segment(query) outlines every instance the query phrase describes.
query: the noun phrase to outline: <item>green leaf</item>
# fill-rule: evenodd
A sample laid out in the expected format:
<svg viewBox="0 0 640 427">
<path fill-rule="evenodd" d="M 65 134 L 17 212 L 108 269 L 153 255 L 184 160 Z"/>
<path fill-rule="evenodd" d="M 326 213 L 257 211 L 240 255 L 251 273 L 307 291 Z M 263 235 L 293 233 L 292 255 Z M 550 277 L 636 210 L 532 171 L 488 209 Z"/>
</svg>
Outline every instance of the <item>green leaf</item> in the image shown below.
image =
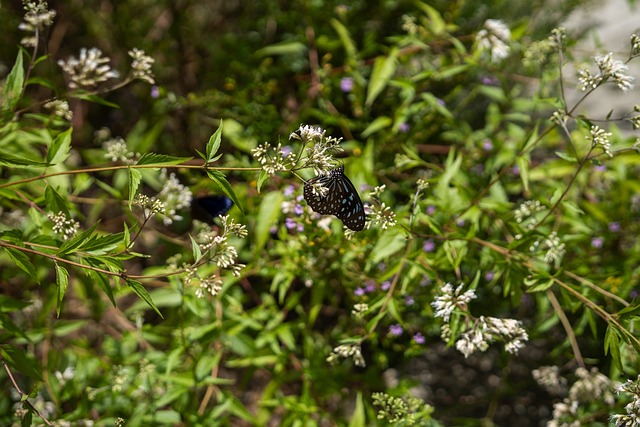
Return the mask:
<svg viewBox="0 0 640 427">
<path fill-rule="evenodd" d="M 101 273 L 93 270 L 85 269 L 85 273 L 90 279 L 91 283 L 96 284 L 102 289 L 109 298 L 113 306 L 116 307 L 116 304 L 113 292 L 113 289 L 111 285 L 108 277 L 105 273 Z"/>
<path fill-rule="evenodd" d="M 350 421 L 347 427 L 365 427 L 366 423 L 365 422 L 365 410 L 362 396 L 362 392 L 358 392 L 356 398 L 356 404 Z"/>
<path fill-rule="evenodd" d="M 365 103 L 367 106 L 371 106 L 377 97 L 384 89 L 388 84 L 396 69 L 397 50 L 393 49 L 388 57 L 378 57 L 375 61 L 370 79 Z"/>
<path fill-rule="evenodd" d="M 521 180 L 522 181 L 525 193 L 529 193 L 529 160 L 528 156 L 523 155 L 516 157 L 516 164 L 518 167 Z"/>
<path fill-rule="evenodd" d="M 67 216 L 67 218 L 71 218 L 67 204 L 67 199 L 63 197 L 50 185 L 45 188 L 45 200 L 48 211 L 56 215 L 61 212 Z"/>
<path fill-rule="evenodd" d="M 436 35 L 444 33 L 446 28 L 446 21 L 438 11 L 438 10 L 431 6 L 422 2 L 417 2 L 416 5 L 418 8 L 422 9 L 427 16 L 429 20 L 429 24 L 428 25 L 429 31 Z"/>
<path fill-rule="evenodd" d="M 330 20 L 331 27 L 332 26 L 338 35 L 346 54 L 345 56 L 348 60 L 355 61 L 357 60 L 357 51 L 356 46 L 348 31 L 347 27 L 342 24 L 341 22 L 334 18 Z"/>
<path fill-rule="evenodd" d="M 40 167 L 44 167 L 48 165 L 46 163 L 21 157 L 15 156 L 11 154 L 4 152 L 0 151 L 0 164 L 7 166 L 14 167 L 34 167 L 32 166 Z"/>
<path fill-rule="evenodd" d="M 128 168 L 129 180 L 129 208 L 133 207 L 132 206 L 133 200 L 137 192 L 139 186 L 142 179 L 142 175 L 139 170 L 132 168 Z"/>
<path fill-rule="evenodd" d="M 69 127 L 68 129 L 62 132 L 57 135 L 49 146 L 46 157 L 46 161 L 48 165 L 53 165 L 64 162 L 68 157 L 71 144 L 71 137 L 73 128 Z"/>
<path fill-rule="evenodd" d="M 559 157 L 567 161 L 572 163 L 576 163 L 577 162 L 576 158 L 572 155 L 571 154 L 557 151 L 554 153 Z"/>
<path fill-rule="evenodd" d="M 307 46 L 300 42 L 295 41 L 293 42 L 289 41 L 285 41 L 280 43 L 270 45 L 256 51 L 257 55 L 262 57 L 267 56 L 296 55 L 303 56 L 307 53 Z"/>
<path fill-rule="evenodd" d="M 206 146 L 206 157 L 205 159 L 206 163 L 210 163 L 214 161 L 214 157 L 217 153 L 220 147 L 221 143 L 222 134 L 223 126 L 223 122 L 221 121 L 219 126 L 217 130 L 211 136 Z"/>
<path fill-rule="evenodd" d="M 263 184 L 267 179 L 269 176 L 270 175 L 263 170 L 261 170 L 259 177 L 257 181 L 257 190 L 259 194 L 260 192 L 260 190 Z"/>
<path fill-rule="evenodd" d="M 527 285 L 527 292 L 529 293 L 540 292 L 545 291 L 553 286 L 555 282 L 553 278 L 543 281 L 539 279 L 535 279 L 530 282 L 525 279 L 525 285 Z"/>
<path fill-rule="evenodd" d="M 200 246 L 196 241 L 191 235 L 189 235 L 190 241 L 191 239 L 192 249 L 192 253 L 194 260 L 194 261 L 198 261 L 202 257 L 202 253 L 200 247 Z"/>
<path fill-rule="evenodd" d="M 281 212 L 282 194 L 279 192 L 271 192 L 266 194 L 265 194 L 259 208 L 258 214 L 256 218 L 255 233 L 255 243 L 253 249 L 256 254 L 260 253 L 268 240 L 270 235 L 270 228 L 278 219 Z"/>
<path fill-rule="evenodd" d="M 241 211 L 244 215 L 244 210 L 237 197 L 232 187 L 224 175 L 220 172 L 216 170 L 207 170 L 207 173 L 210 179 L 212 179 L 222 190 L 234 203 Z"/>
<path fill-rule="evenodd" d="M 403 248 L 404 248 L 407 242 L 403 234 L 397 229 L 389 229 L 381 235 L 369 256 L 369 262 L 375 265 L 394 254 Z"/>
<path fill-rule="evenodd" d="M 62 255 L 69 254 L 78 250 L 91 238 L 95 230 L 99 223 L 95 223 L 88 229 L 76 235 L 70 239 L 65 241 L 60 247 L 58 254 Z"/>
<path fill-rule="evenodd" d="M 130 279 L 126 279 L 127 285 L 142 299 L 162 318 L 164 318 L 155 304 L 152 299 L 149 293 L 140 282 Z"/>
<path fill-rule="evenodd" d="M 39 366 L 30 354 L 25 352 L 23 349 L 19 349 L 11 345 L 2 343 L 4 344 L 0 348 L 0 352 L 10 368 L 14 371 L 27 376 L 33 379 L 37 379 L 38 381 L 42 381 Z"/>
<path fill-rule="evenodd" d="M 604 345 L 604 349 L 605 355 L 610 354 L 613 362 L 619 371 L 623 370 L 622 366 L 620 348 L 620 338 L 619 333 L 614 326 L 609 325 L 607 329 L 605 334 Z"/>
<path fill-rule="evenodd" d="M 146 153 L 140 157 L 140 159 L 135 163 L 138 165 L 171 165 L 180 164 L 188 161 L 192 159 L 192 157 L 178 157 L 172 156 L 153 153 Z"/>
<path fill-rule="evenodd" d="M 377 132 L 387 128 L 393 124 L 393 120 L 389 117 L 385 116 L 380 116 L 375 119 L 366 127 L 362 133 L 362 137 L 365 138 Z"/>
<path fill-rule="evenodd" d="M 12 110 L 17 104 L 22 93 L 25 74 L 23 62 L 23 54 L 22 50 L 18 50 L 17 58 L 11 71 L 7 76 L 4 87 L 3 96 L 5 100 L 7 109 Z"/>
<path fill-rule="evenodd" d="M 28 257 L 24 252 L 17 249 L 5 246 L 4 248 L 8 254 L 17 266 L 26 273 L 30 277 L 34 279 L 36 278 L 35 273 L 35 268 Z"/>
<path fill-rule="evenodd" d="M 103 98 L 93 94 L 75 92 L 74 95 L 76 98 L 81 99 L 95 103 L 112 108 L 119 109 L 119 105 L 108 101 Z"/>
<path fill-rule="evenodd" d="M 62 305 L 63 299 L 67 289 L 69 280 L 69 274 L 67 270 L 56 262 L 55 265 L 56 278 L 57 294 L 57 307 L 56 311 L 57 317 L 59 317 Z"/>
</svg>

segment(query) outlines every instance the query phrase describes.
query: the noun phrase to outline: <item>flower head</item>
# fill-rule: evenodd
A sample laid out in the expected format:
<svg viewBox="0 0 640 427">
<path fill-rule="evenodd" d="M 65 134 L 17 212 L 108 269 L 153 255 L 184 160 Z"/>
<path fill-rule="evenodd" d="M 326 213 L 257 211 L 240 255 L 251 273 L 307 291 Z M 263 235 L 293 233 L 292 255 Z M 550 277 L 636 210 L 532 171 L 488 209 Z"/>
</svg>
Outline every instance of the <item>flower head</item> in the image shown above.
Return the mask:
<svg viewBox="0 0 640 427">
<path fill-rule="evenodd" d="M 146 81 L 150 84 L 154 84 L 155 82 L 153 74 L 151 67 L 155 61 L 151 56 L 146 55 L 144 51 L 136 48 L 134 48 L 128 52 L 129 55 L 133 60 L 131 64 L 131 71 L 133 79 L 138 79 Z"/>
<path fill-rule="evenodd" d="M 22 46 L 33 47 L 37 45 L 37 38 L 40 32 L 51 25 L 56 14 L 55 10 L 49 10 L 48 5 L 46 1 L 39 0 L 37 1 L 25 1 L 24 6 L 25 12 L 24 21 L 17 27 L 21 30 L 33 33 L 33 35 L 22 39 L 21 42 Z"/>
<path fill-rule="evenodd" d="M 609 52 L 608 54 L 594 57 L 595 62 L 598 67 L 598 73 L 593 74 L 587 69 L 583 69 L 579 71 L 579 81 L 581 85 L 581 90 L 585 91 L 594 89 L 605 82 L 612 80 L 621 90 L 626 91 L 633 88 L 633 83 L 634 78 L 628 74 L 628 66 L 621 61 L 612 58 L 613 53 Z"/>
<path fill-rule="evenodd" d="M 511 51 L 509 45 L 511 38 L 511 33 L 508 27 L 500 20 L 489 19 L 484 22 L 484 28 L 477 33 L 476 38 L 477 46 L 480 52 L 488 51 L 491 62 L 498 62 L 507 57 Z"/>
<path fill-rule="evenodd" d="M 69 86 L 71 89 L 82 88 L 94 88 L 100 83 L 112 78 L 119 78 L 119 73 L 108 65 L 109 57 L 103 57 L 102 52 L 96 47 L 90 49 L 82 48 L 78 59 L 72 56 L 66 61 L 59 59 L 58 64 L 66 74 L 69 81 Z"/>
</svg>

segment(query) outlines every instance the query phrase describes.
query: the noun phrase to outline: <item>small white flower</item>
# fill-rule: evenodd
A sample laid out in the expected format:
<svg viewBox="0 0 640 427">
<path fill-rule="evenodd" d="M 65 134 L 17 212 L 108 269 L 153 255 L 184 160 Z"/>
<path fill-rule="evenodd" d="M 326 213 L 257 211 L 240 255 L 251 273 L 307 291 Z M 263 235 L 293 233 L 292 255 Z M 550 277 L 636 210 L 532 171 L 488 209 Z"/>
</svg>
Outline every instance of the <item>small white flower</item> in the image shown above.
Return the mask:
<svg viewBox="0 0 640 427">
<path fill-rule="evenodd" d="M 151 67 L 155 61 L 151 56 L 146 55 L 144 51 L 136 48 L 134 48 L 128 52 L 129 56 L 133 59 L 131 66 L 132 72 L 132 78 L 137 79 L 144 80 L 150 84 L 154 84 L 155 82 L 153 74 Z"/>
<path fill-rule="evenodd" d="M 603 129 L 596 125 L 595 126 L 591 126 L 590 135 L 586 137 L 592 141 L 592 147 L 600 146 L 605 154 L 609 157 L 613 157 L 613 156 L 610 150 L 611 146 L 609 139 L 612 135 L 612 132 L 607 132 Z"/>
<path fill-rule="evenodd" d="M 58 64 L 67 75 L 69 82 L 70 89 L 83 88 L 93 88 L 100 83 L 112 78 L 119 78 L 119 73 L 108 65 L 109 57 L 103 57 L 102 52 L 96 47 L 90 49 L 82 48 L 78 59 L 72 56 L 66 61 L 59 59 Z"/>
<path fill-rule="evenodd" d="M 498 62 L 509 56 L 510 50 L 509 44 L 511 40 L 511 33 L 508 27 L 500 20 L 489 19 L 484 22 L 484 28 L 477 33 L 476 38 L 477 47 L 481 51 L 489 51 L 491 62 Z"/>
<path fill-rule="evenodd" d="M 448 283 L 441 289 L 442 295 L 438 296 L 431 304 L 435 310 L 434 317 L 442 317 L 444 321 L 448 323 L 455 308 L 460 308 L 464 309 L 471 300 L 476 298 L 475 292 L 473 290 L 469 290 L 462 293 L 462 290 L 465 284 L 461 284 L 454 290 L 452 284 Z"/>
</svg>

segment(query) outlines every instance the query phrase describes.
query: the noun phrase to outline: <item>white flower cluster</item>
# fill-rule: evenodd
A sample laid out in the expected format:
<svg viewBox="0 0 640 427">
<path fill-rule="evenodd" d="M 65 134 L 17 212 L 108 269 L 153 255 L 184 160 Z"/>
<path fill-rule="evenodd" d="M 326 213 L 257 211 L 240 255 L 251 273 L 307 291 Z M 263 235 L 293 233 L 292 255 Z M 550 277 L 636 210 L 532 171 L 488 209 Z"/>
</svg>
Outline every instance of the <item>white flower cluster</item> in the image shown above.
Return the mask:
<svg viewBox="0 0 640 427">
<path fill-rule="evenodd" d="M 144 217 L 149 218 L 154 215 L 165 215 L 166 209 L 164 203 L 154 197 L 150 197 L 143 194 L 138 194 L 135 198 L 133 204 L 141 207 L 144 211 Z"/>
<path fill-rule="evenodd" d="M 593 74 L 587 69 L 583 69 L 579 71 L 579 82 L 583 91 L 592 90 L 611 79 L 621 90 L 626 91 L 633 88 L 633 83 L 634 78 L 628 74 L 628 66 L 621 61 L 612 59 L 613 52 L 610 52 L 603 56 L 596 56 L 594 60 L 599 69 L 597 74 Z"/>
<path fill-rule="evenodd" d="M 167 169 L 162 169 L 160 178 L 163 183 L 163 187 L 156 197 L 159 200 L 165 205 L 165 212 L 160 215 L 165 225 L 169 225 L 176 221 L 180 221 L 183 217 L 176 212 L 187 208 L 191 206 L 192 198 L 192 193 L 189 188 L 181 184 L 174 173 L 167 174 Z"/>
<path fill-rule="evenodd" d="M 477 351 L 483 352 L 487 350 L 490 343 L 496 340 L 502 340 L 505 344 L 505 350 L 511 354 L 517 354 L 524 345 L 524 342 L 528 341 L 528 334 L 522 327 L 521 322 L 513 319 L 503 319 L 492 317 L 487 317 L 481 316 L 466 332 L 462 333 L 460 337 L 456 343 L 456 347 L 466 358 Z"/>
<path fill-rule="evenodd" d="M 488 51 L 492 62 L 498 62 L 509 56 L 510 50 L 511 33 L 508 27 L 500 20 L 489 19 L 484 22 L 484 28 L 477 33 L 476 37 L 476 41 L 478 49 L 480 52 Z"/>
<path fill-rule="evenodd" d="M 151 67 L 155 60 L 146 54 L 142 49 L 134 48 L 128 52 L 129 56 L 133 59 L 131 66 L 133 79 L 139 79 L 147 82 L 150 84 L 154 84 L 155 82 L 153 74 Z"/>
<path fill-rule="evenodd" d="M 545 262 L 550 263 L 554 262 L 558 264 L 566 252 L 565 245 L 558 236 L 556 231 L 552 231 L 548 236 L 534 242 L 529 249 L 530 252 L 545 251 L 544 260 Z"/>
<path fill-rule="evenodd" d="M 337 347 L 333 349 L 332 353 L 328 356 L 326 360 L 330 363 L 334 363 L 339 358 L 352 358 L 356 366 L 365 368 L 366 364 L 361 352 L 361 348 L 360 344 L 345 344 Z"/>
<path fill-rule="evenodd" d="M 478 351 L 485 352 L 493 341 L 499 340 L 505 342 L 505 349 L 508 353 L 515 354 L 520 350 L 528 339 L 528 334 L 522 327 L 521 322 L 513 319 L 504 319 L 482 316 L 472 322 L 466 322 L 467 328 L 460 336 L 456 342 L 456 348 L 466 357 Z M 442 328 L 441 337 L 447 342 L 451 336 L 451 329 L 449 323 L 454 310 L 467 311 L 467 304 L 477 296 L 473 290 L 462 292 L 464 285 L 459 285 L 455 290 L 451 284 L 447 283 L 442 289 L 442 295 L 437 297 L 431 304 L 435 310 L 434 316 L 442 318 L 446 323 Z"/>
<path fill-rule="evenodd" d="M 561 402 L 555 403 L 553 409 L 553 419 L 547 423 L 548 427 L 574 426 L 579 426 L 583 425 L 580 418 L 579 409 L 593 402 L 603 401 L 610 406 L 614 403 L 614 396 L 612 392 L 612 383 L 610 379 L 604 375 L 598 372 L 597 368 L 592 368 L 590 371 L 581 367 L 576 369 L 576 375 L 578 378 L 569 390 L 568 397 L 564 398 Z"/>
<path fill-rule="evenodd" d="M 612 132 L 607 132 L 603 129 L 596 125 L 590 127 L 590 135 L 586 138 L 592 141 L 592 148 L 600 146 L 604 153 L 609 157 L 613 157 L 611 150 L 611 144 L 609 139 L 612 135 Z"/>
<path fill-rule="evenodd" d="M 615 425 L 617 427 L 634 427 L 640 425 L 640 374 L 635 381 L 628 380 L 624 383 L 617 385 L 615 389 L 616 394 L 624 393 L 629 394 L 632 400 L 625 407 L 626 414 L 616 414 L 611 416 L 611 420 Z"/>
<path fill-rule="evenodd" d="M 305 160 L 304 167 L 312 167 L 318 176 L 331 169 L 334 165 L 333 153 L 343 151 L 340 145 L 342 138 L 336 138 L 329 136 L 325 136 L 326 131 L 319 127 L 308 125 L 301 125 L 297 132 L 291 133 L 289 139 L 296 139 L 302 141 L 306 149 L 307 158 Z"/>
<path fill-rule="evenodd" d="M 71 121 L 73 116 L 72 112 L 67 101 L 57 99 L 49 101 L 44 104 L 44 108 L 52 110 L 54 115 L 59 118 L 69 121 Z"/>
<path fill-rule="evenodd" d="M 126 141 L 120 137 L 114 137 L 116 138 L 111 138 L 105 141 L 102 146 L 105 151 L 104 157 L 114 162 L 121 162 L 122 164 L 129 165 L 134 164 L 139 154 L 129 151 Z"/>
<path fill-rule="evenodd" d="M 186 271 L 185 284 L 190 284 L 196 277 L 199 281 L 199 286 L 195 293 L 198 298 L 204 297 L 205 292 L 215 296 L 222 290 L 222 282 L 219 277 L 205 278 L 198 277 L 196 266 L 205 255 L 210 257 L 211 262 L 215 263 L 220 269 L 229 269 L 235 277 L 239 277 L 241 269 L 246 266 L 236 262 L 238 254 L 236 249 L 229 241 L 229 237 L 234 236 L 244 239 L 247 235 L 247 230 L 245 225 L 237 223 L 227 215 L 220 215 L 219 217 L 222 224 L 222 232 L 220 235 L 214 228 L 203 229 L 194 239 L 203 255 L 191 266 L 184 266 Z"/>
<path fill-rule="evenodd" d="M 68 84 L 71 89 L 82 88 L 94 88 L 100 83 L 112 78 L 119 78 L 119 71 L 113 70 L 107 63 L 111 60 L 107 57 L 103 57 L 102 52 L 96 47 L 90 49 L 82 48 L 78 59 L 72 56 L 66 61 L 59 59 L 58 64 L 66 74 L 69 80 Z"/>
<path fill-rule="evenodd" d="M 534 379 L 538 384 L 546 389 L 551 395 L 560 395 L 566 392 L 567 379 L 559 375 L 559 366 L 542 366 L 532 371 L 532 375 Z"/>
<path fill-rule="evenodd" d="M 63 234 L 63 239 L 66 240 L 74 236 L 80 227 L 80 223 L 72 219 L 67 218 L 66 214 L 60 211 L 58 214 L 49 213 L 48 218 L 54 223 L 53 228 L 54 233 Z"/>
<path fill-rule="evenodd" d="M 447 324 L 450 320 L 451 315 L 456 308 L 466 310 L 466 305 L 473 299 L 477 297 L 474 291 L 470 290 L 463 292 L 464 284 L 460 284 L 454 291 L 452 283 L 447 283 L 441 290 L 442 294 L 435 299 L 431 304 L 435 311 L 434 316 L 443 318 L 443 319 Z"/>
<path fill-rule="evenodd" d="M 17 27 L 21 30 L 33 33 L 34 34 L 21 40 L 21 45 L 28 47 L 33 47 L 37 45 L 37 37 L 42 30 L 52 25 L 56 12 L 48 9 L 48 5 L 46 1 L 38 0 L 37 2 L 31 1 L 25 1 L 24 6 L 25 12 L 24 21 Z"/>
<path fill-rule="evenodd" d="M 523 202 L 514 213 L 514 217 L 517 223 L 520 224 L 527 220 L 525 227 L 530 230 L 534 228 L 537 224 L 535 216 L 538 213 L 545 210 L 545 208 L 540 201 L 536 200 L 528 200 Z"/>
<path fill-rule="evenodd" d="M 255 159 L 262 164 L 262 169 L 270 175 L 273 175 L 280 171 L 285 171 L 293 167 L 297 159 L 297 157 L 295 153 L 284 150 L 281 143 L 278 144 L 276 148 L 273 148 L 270 143 L 266 142 L 252 150 L 252 153 Z"/>
</svg>

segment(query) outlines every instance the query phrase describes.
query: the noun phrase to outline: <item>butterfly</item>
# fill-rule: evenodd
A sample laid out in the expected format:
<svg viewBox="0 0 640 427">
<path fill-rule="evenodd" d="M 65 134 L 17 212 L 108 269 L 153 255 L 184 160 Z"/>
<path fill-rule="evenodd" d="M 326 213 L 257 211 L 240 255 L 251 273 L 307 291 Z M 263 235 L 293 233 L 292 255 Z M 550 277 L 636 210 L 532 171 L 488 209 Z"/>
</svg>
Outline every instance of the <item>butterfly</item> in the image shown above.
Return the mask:
<svg viewBox="0 0 640 427">
<path fill-rule="evenodd" d="M 344 173 L 344 166 L 340 166 L 324 174 L 316 177 L 305 182 L 303 192 L 305 201 L 311 207 L 313 211 L 323 215 L 334 215 L 341 220 L 350 229 L 354 231 L 362 231 L 365 225 L 365 214 L 363 204 L 353 184 Z M 327 189 L 323 196 L 318 190 L 316 186 L 321 186 Z"/>
<path fill-rule="evenodd" d="M 191 208 L 191 215 L 193 219 L 197 219 L 212 224 L 214 219 L 220 215 L 224 215 L 230 210 L 233 205 L 231 199 L 226 196 L 220 195 L 213 195 L 209 196 L 205 196 L 192 199 Z"/>
</svg>

